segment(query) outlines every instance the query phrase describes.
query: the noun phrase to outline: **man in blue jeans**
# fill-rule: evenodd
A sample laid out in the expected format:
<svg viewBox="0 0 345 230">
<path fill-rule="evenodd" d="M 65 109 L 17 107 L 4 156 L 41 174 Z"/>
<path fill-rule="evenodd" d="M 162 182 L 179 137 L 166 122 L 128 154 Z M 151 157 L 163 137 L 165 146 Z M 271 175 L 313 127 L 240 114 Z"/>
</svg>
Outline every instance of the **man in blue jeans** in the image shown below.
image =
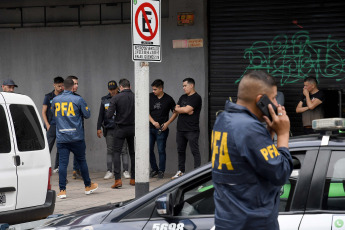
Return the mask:
<svg viewBox="0 0 345 230">
<path fill-rule="evenodd" d="M 82 178 L 79 165 L 78 165 L 75 154 L 74 156 L 73 163 L 73 168 L 72 179 L 82 179 Z M 67 79 L 72 79 L 74 83 L 72 90 L 73 94 L 79 96 L 80 96 L 77 92 L 79 84 L 78 83 L 78 77 L 71 75 L 66 78 Z M 82 119 L 82 122 L 84 128 L 84 119 Z"/>
<path fill-rule="evenodd" d="M 84 181 L 85 189 L 85 194 L 88 195 L 94 192 L 98 187 L 98 183 L 91 183 L 91 181 L 85 156 L 86 145 L 85 144 L 83 122 L 83 118 L 89 119 L 90 115 L 90 112 L 85 101 L 81 96 L 75 95 L 72 91 L 74 83 L 72 79 L 68 78 L 64 81 L 65 89 L 63 93 L 55 97 L 52 102 L 52 111 L 55 117 L 56 125 L 56 130 L 57 148 L 60 155 L 59 158 L 59 185 L 60 191 L 57 197 L 61 199 L 66 198 L 66 178 L 70 151 L 74 153 L 77 162 L 80 167 L 81 174 Z"/>
<path fill-rule="evenodd" d="M 158 178 L 163 178 L 165 170 L 166 162 L 166 141 L 169 134 L 168 125 L 176 119 L 177 115 L 174 111 L 175 106 L 175 102 L 171 96 L 167 94 L 163 91 L 164 87 L 164 83 L 161 79 L 157 79 L 151 84 L 153 93 L 150 93 L 149 99 L 150 113 L 149 117 L 150 123 L 150 157 L 151 171 L 150 176 L 154 177 L 158 175 Z M 154 145 L 157 140 L 157 147 L 159 155 L 159 168 L 157 165 L 154 150 Z M 169 113 L 171 110 L 173 113 L 172 115 L 169 120 Z"/>
</svg>

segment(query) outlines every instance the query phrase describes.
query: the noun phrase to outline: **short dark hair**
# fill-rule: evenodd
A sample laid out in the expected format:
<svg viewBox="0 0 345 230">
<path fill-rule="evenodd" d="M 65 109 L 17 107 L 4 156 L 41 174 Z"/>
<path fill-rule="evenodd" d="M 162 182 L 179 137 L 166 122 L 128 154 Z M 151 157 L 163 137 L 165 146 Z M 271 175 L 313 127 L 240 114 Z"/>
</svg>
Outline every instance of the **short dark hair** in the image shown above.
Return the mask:
<svg viewBox="0 0 345 230">
<path fill-rule="evenodd" d="M 66 78 L 64 82 L 64 86 L 65 90 L 71 91 L 74 85 L 74 82 L 72 78 Z"/>
<path fill-rule="evenodd" d="M 54 84 L 64 83 L 64 79 L 60 76 L 58 76 L 54 78 Z"/>
<path fill-rule="evenodd" d="M 119 84 L 121 86 L 124 88 L 129 88 L 130 87 L 130 83 L 129 80 L 128 80 L 124 78 L 122 79 L 120 79 Z"/>
<path fill-rule="evenodd" d="M 316 85 L 316 87 L 318 83 L 315 77 L 311 76 L 306 78 L 305 77 L 304 82 L 308 82 Z"/>
<path fill-rule="evenodd" d="M 246 72 L 242 78 L 239 84 L 238 88 L 237 99 L 248 103 L 252 103 L 258 95 L 262 94 L 266 94 L 271 91 L 273 87 L 277 87 L 277 84 L 274 77 L 266 72 L 262 70 L 251 70 L 247 72 Z"/>
<path fill-rule="evenodd" d="M 164 88 L 164 81 L 160 79 L 156 79 L 156 81 L 155 79 L 151 85 L 152 87 L 156 87 L 159 88 L 161 88 L 159 87 Z"/>
<path fill-rule="evenodd" d="M 66 80 L 69 79 L 73 79 L 71 80 L 75 79 L 73 80 L 78 80 L 78 77 L 71 75 L 67 77 Z"/>
<path fill-rule="evenodd" d="M 185 82 L 186 80 L 189 84 L 193 84 L 195 87 L 195 82 L 193 78 L 186 78 L 182 81 Z"/>
<path fill-rule="evenodd" d="M 277 86 L 277 84 L 274 77 L 268 73 L 262 70 L 251 70 L 247 72 L 246 71 L 245 76 L 248 76 L 249 78 L 261 81 L 267 86 L 271 87 L 273 86 Z"/>
</svg>

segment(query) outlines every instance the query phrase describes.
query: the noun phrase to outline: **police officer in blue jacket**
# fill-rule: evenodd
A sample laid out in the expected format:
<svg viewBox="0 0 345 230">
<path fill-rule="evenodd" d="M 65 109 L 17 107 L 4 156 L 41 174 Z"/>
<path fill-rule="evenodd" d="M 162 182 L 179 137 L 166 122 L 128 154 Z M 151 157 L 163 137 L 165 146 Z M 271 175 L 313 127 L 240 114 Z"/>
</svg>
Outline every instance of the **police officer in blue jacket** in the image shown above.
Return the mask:
<svg viewBox="0 0 345 230">
<path fill-rule="evenodd" d="M 217 230 L 229 229 L 236 230 L 247 230 L 251 229 L 260 230 L 279 230 L 278 220 L 279 196 L 280 188 L 288 179 L 293 169 L 292 160 L 288 147 L 290 123 L 284 107 L 278 105 L 276 100 L 277 88 L 274 78 L 263 71 L 252 71 L 244 75 L 239 85 L 237 103 L 226 101 L 225 110 L 217 118 L 212 133 L 212 139 L 211 143 L 212 153 L 213 181 L 215 189 L 214 195 L 215 205 L 215 225 Z M 273 103 L 278 106 L 276 115 L 271 105 L 268 106 L 272 118 L 272 122 L 263 114 L 256 104 L 265 93 Z M 277 133 L 277 146 L 273 144 L 272 137 Z M 267 127 L 263 124 L 265 120 Z"/>
<path fill-rule="evenodd" d="M 72 79 L 67 78 L 64 82 L 65 89 L 63 93 L 55 97 L 52 102 L 52 110 L 54 114 L 56 123 L 56 130 L 57 148 L 60 155 L 59 158 L 59 183 L 60 191 L 57 198 L 66 198 L 66 183 L 67 169 L 69 158 L 69 153 L 73 152 L 80 167 L 82 177 L 83 177 L 85 188 L 85 194 L 88 195 L 94 192 L 98 187 L 98 183 L 92 183 L 90 179 L 85 156 L 85 151 L 86 147 L 84 137 L 84 130 L 82 121 L 85 117 L 87 120 L 90 116 L 90 111 L 84 99 L 80 96 L 73 94 L 72 90 L 74 83 Z"/>
</svg>

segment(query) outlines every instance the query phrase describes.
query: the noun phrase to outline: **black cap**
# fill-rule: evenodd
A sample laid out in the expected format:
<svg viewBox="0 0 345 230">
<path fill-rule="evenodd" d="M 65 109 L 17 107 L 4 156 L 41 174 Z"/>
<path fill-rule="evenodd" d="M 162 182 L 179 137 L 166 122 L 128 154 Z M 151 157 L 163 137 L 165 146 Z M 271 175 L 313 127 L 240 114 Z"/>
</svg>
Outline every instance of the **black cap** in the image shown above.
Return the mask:
<svg viewBox="0 0 345 230">
<path fill-rule="evenodd" d="M 7 79 L 3 81 L 3 85 L 11 86 L 18 87 L 14 82 L 12 79 Z"/>
<path fill-rule="evenodd" d="M 108 89 L 116 89 L 117 88 L 117 84 L 116 81 L 112 80 L 108 82 Z"/>
</svg>

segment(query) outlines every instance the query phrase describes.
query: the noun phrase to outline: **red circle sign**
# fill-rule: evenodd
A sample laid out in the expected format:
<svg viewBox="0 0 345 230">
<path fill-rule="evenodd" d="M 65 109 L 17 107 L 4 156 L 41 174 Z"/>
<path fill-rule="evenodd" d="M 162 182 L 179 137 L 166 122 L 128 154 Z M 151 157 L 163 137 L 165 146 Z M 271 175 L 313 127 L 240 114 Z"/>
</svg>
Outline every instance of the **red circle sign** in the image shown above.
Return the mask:
<svg viewBox="0 0 345 230">
<path fill-rule="evenodd" d="M 158 29 L 158 18 L 157 13 L 152 4 L 146 2 L 146 3 L 141 4 L 138 8 L 135 15 L 135 26 L 137 31 L 141 38 L 147 41 L 149 41 L 153 39 L 157 33 Z M 140 12 L 142 12 L 142 16 L 143 15 L 147 25 L 150 32 L 150 36 L 147 36 L 142 33 L 138 25 L 138 17 Z M 156 24 L 155 29 L 153 32 L 150 24 L 146 13 L 144 9 L 144 7 L 148 7 L 151 9 L 155 16 Z"/>
</svg>

